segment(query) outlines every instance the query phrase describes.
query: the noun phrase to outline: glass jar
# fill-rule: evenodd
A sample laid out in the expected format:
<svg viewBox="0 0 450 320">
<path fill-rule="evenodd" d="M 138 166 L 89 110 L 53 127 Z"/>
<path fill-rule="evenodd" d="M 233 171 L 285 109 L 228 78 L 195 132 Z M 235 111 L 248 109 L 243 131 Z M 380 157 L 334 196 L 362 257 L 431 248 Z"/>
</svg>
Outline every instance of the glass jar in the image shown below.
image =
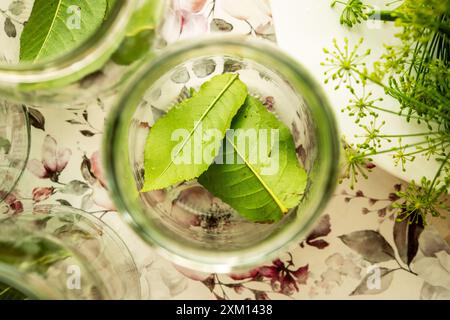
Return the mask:
<svg viewBox="0 0 450 320">
<path fill-rule="evenodd" d="M 150 51 L 154 36 L 154 30 L 147 30 L 130 34 L 128 27 L 133 24 L 138 17 L 133 16 L 147 3 L 154 4 L 155 15 L 160 19 L 164 2 L 160 0 L 122 0 L 118 1 L 108 1 L 109 4 L 114 4 L 109 13 L 97 30 L 84 42 L 72 50 L 51 58 L 39 60 L 31 63 L 19 62 L 20 34 L 22 27 L 16 26 L 16 34 L 14 40 L 5 35 L 0 35 L 8 41 L 16 41 L 14 45 L 14 53 L 8 53 L 9 48 L 0 49 L 0 95 L 10 100 L 40 106 L 49 106 L 77 108 L 78 105 L 83 105 L 92 101 L 100 94 L 106 96 L 112 95 L 123 80 L 130 75 L 141 57 L 133 57 L 130 61 L 120 55 L 133 51 L 133 45 L 139 40 L 141 50 Z M 5 5 L 4 18 L 8 18 L 11 10 Z M 32 7 L 33 0 L 24 0 L 27 6 Z M 1 61 L 3 56 L 13 56 L 5 61 Z M 10 19 L 13 24 L 15 20 Z"/>
<path fill-rule="evenodd" d="M 287 246 L 306 234 L 328 200 L 335 186 L 339 157 L 339 142 L 334 117 L 320 89 L 301 65 L 267 41 L 251 39 L 244 36 L 212 36 L 197 41 L 181 42 L 163 52 L 155 60 L 141 68 L 134 79 L 123 92 L 115 108 L 110 113 L 104 140 L 104 161 L 113 200 L 126 219 L 145 240 L 154 245 L 163 254 L 177 264 L 200 271 L 226 273 L 251 267 L 271 259 Z M 139 193 L 143 184 L 144 162 L 144 148 L 149 130 L 158 118 L 165 114 L 170 106 L 190 95 L 190 88 L 197 88 L 210 78 L 225 72 L 235 72 L 248 87 L 249 93 L 260 98 L 290 129 L 295 142 L 297 157 L 308 173 L 308 185 L 302 201 L 280 221 L 272 224 L 258 224 L 243 219 L 229 207 L 213 197 L 196 181 L 187 182 L 171 188 L 147 193 Z"/>
<path fill-rule="evenodd" d="M 28 115 L 26 109 L 21 105 L 14 104 L 4 101 L 0 101 L 0 203 L 7 197 L 14 188 L 25 168 L 28 158 L 30 147 L 30 127 L 28 121 Z M 0 205 L 0 215 L 2 210 Z"/>
<path fill-rule="evenodd" d="M 91 215 L 67 206 L 51 206 L 42 205 L 34 207 L 32 212 L 17 216 L 1 217 L 0 222 L 0 299 L 136 299 L 140 299 L 140 285 L 138 273 L 130 252 L 116 233 L 100 220 Z"/>
</svg>

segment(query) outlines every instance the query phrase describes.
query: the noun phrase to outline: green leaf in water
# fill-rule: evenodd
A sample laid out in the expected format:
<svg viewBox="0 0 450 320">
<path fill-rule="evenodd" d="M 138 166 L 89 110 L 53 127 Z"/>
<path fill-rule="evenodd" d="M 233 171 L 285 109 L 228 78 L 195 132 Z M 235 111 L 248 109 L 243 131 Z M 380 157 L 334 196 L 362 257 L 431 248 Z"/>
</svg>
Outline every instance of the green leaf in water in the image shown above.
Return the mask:
<svg viewBox="0 0 450 320">
<path fill-rule="evenodd" d="M 0 300 L 5 300 L 9 301 L 16 300 L 26 300 L 28 297 L 19 291 L 1 282 L 0 283 Z"/>
<path fill-rule="evenodd" d="M 149 30 L 144 30 L 138 33 L 137 35 L 129 37 L 125 37 L 118 49 L 114 53 L 112 56 L 112 61 L 119 65 L 129 65 L 143 57 L 147 53 L 149 52 L 153 43 L 155 36 L 155 31 L 151 29 Z"/>
<path fill-rule="evenodd" d="M 164 1 L 158 0 L 146 0 L 140 9 L 134 13 L 127 28 L 126 36 L 117 50 L 112 57 L 112 60 L 119 65 L 128 65 L 138 60 L 151 50 L 155 37 L 155 31 L 160 21 L 162 14 L 162 10 Z"/>
<path fill-rule="evenodd" d="M 224 74 L 215 77 L 203 84 L 198 92 L 192 97 L 176 105 L 154 125 L 149 134 L 145 149 L 145 182 L 142 191 L 145 192 L 165 188 L 181 182 L 196 178 L 206 171 L 218 153 L 226 131 L 230 126 L 233 118 L 245 101 L 247 94 L 247 87 L 239 78 L 237 74 Z M 204 139 L 203 132 L 209 131 L 221 136 Z"/>
<path fill-rule="evenodd" d="M 155 30 L 159 23 L 162 16 L 162 12 L 164 1 L 160 0 L 146 0 L 142 6 L 134 13 L 127 28 L 126 36 L 129 37 L 134 36 L 141 32 L 145 30 Z"/>
<path fill-rule="evenodd" d="M 0 262 L 1 262 L 38 273 L 42 275 L 45 275 L 49 267 L 60 261 L 66 259 L 71 254 L 59 245 L 41 237 L 29 236 L 23 233 L 16 233 L 16 235 L 20 235 L 21 237 L 15 240 L 0 240 Z"/>
<path fill-rule="evenodd" d="M 3 150 L 4 153 L 7 154 L 10 152 L 11 146 L 11 142 L 7 139 L 0 137 L 0 150 Z"/>
<path fill-rule="evenodd" d="M 105 15 L 104 19 L 107 20 L 110 16 L 113 11 L 114 7 L 116 4 L 117 0 L 106 0 L 106 6 Z"/>
<path fill-rule="evenodd" d="M 227 136 L 223 156 L 223 164 L 216 163 L 210 166 L 208 170 L 200 176 L 199 181 L 205 188 L 231 206 L 241 215 L 249 220 L 257 222 L 272 222 L 280 220 L 288 211 L 300 202 L 307 183 L 307 173 L 300 165 L 296 155 L 294 142 L 289 129 L 267 110 L 261 102 L 255 98 L 248 96 L 246 102 L 234 119 L 231 127 L 234 131 L 234 139 Z M 252 129 L 256 131 L 257 143 L 251 144 L 244 144 L 240 143 Z M 265 134 L 267 143 L 262 143 L 261 131 Z M 231 163 L 228 159 L 234 159 Z"/>
<path fill-rule="evenodd" d="M 20 61 L 34 61 L 45 58 L 46 59 L 73 49 L 89 38 L 97 29 L 103 21 L 107 5 L 107 0 L 96 0 L 95 2 L 87 0 L 79 0 L 75 2 L 71 0 L 35 0 L 33 8 L 29 20 L 25 25 L 21 37 Z"/>
</svg>

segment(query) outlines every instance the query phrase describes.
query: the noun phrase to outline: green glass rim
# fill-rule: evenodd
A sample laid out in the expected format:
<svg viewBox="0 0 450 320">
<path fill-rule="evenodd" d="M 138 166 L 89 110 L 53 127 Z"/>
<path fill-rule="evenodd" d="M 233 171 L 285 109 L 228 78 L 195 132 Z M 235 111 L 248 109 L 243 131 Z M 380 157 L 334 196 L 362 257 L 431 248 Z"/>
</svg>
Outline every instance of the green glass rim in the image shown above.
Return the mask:
<svg viewBox="0 0 450 320">
<path fill-rule="evenodd" d="M 307 234 L 316 218 L 320 215 L 332 194 L 337 183 L 337 177 L 340 148 L 338 131 L 333 113 L 320 87 L 299 63 L 270 42 L 238 35 L 215 35 L 192 41 L 182 41 L 164 50 L 147 63 L 142 65 L 134 77 L 130 80 L 121 93 L 121 97 L 111 111 L 108 118 L 103 143 L 103 162 L 111 196 L 118 210 L 126 220 L 145 241 L 155 246 L 158 251 L 176 264 L 192 269 L 208 272 L 227 273 L 250 268 L 274 258 L 296 240 Z M 242 53 L 251 55 L 243 57 L 255 60 L 262 56 L 271 61 L 278 72 L 291 80 L 291 84 L 304 98 L 315 122 L 320 170 L 315 177 L 317 187 L 311 188 L 308 197 L 315 199 L 307 209 L 308 222 L 296 216 L 296 222 L 290 224 L 270 239 L 250 248 L 220 253 L 189 247 L 155 229 L 148 230 L 149 219 L 139 212 L 133 210 L 132 201 L 123 193 L 132 186 L 122 182 L 117 174 L 117 169 L 125 165 L 117 160 L 127 151 L 116 147 L 121 138 L 121 133 L 126 132 L 134 111 L 152 81 L 161 77 L 164 72 L 160 71 L 160 66 L 172 65 L 170 61 L 183 61 L 199 57 L 198 52 L 204 50 L 208 52 L 200 56 L 207 56 L 209 52 L 219 55 L 226 52 L 225 48 L 234 48 L 237 57 Z"/>
<path fill-rule="evenodd" d="M 12 84 L 31 83 L 38 83 L 51 81 L 61 79 L 69 76 L 94 64 L 102 58 L 105 53 L 113 51 L 121 43 L 117 39 L 125 36 L 126 28 L 130 18 L 136 6 L 136 1 L 132 0 L 119 0 L 115 2 L 114 7 L 111 12 L 111 17 L 105 21 L 97 31 L 93 34 L 83 43 L 75 49 L 53 59 L 38 61 L 34 63 L 29 63 L 13 65 L 8 65 L 0 64 L 0 82 Z"/>
</svg>

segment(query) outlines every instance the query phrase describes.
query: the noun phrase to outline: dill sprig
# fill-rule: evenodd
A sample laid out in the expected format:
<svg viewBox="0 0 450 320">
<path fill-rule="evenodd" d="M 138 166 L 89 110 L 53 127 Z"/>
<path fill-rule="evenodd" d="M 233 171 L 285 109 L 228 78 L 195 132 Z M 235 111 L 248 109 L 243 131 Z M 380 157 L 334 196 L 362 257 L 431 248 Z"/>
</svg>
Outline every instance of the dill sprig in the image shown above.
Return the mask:
<svg viewBox="0 0 450 320">
<path fill-rule="evenodd" d="M 346 2 L 336 0 L 331 3 L 331 7 L 335 7 L 337 3 L 338 5 L 344 5 L 344 8 L 340 17 L 340 23 L 348 26 L 353 28 L 353 26 L 369 19 L 373 12 L 373 8 L 369 5 L 364 4 L 361 0 L 349 0 Z"/>
<path fill-rule="evenodd" d="M 401 31 L 396 36 L 400 42 L 395 45 L 384 44 L 385 52 L 371 67 L 367 65 L 366 60 L 371 54 L 370 50 L 363 50 L 363 38 L 352 47 L 346 38 L 341 45 L 334 39 L 332 50 L 324 49 L 327 58 L 322 64 L 325 68 L 325 83 L 335 82 L 334 90 L 348 90 L 352 97 L 342 111 L 353 117 L 363 132 L 356 136 L 362 142 L 354 145 L 345 144 L 345 161 L 343 178 L 350 179 L 352 188 L 360 175 L 367 178 L 372 165 L 366 166 L 372 161 L 372 157 L 381 154 L 391 154 L 394 164 L 406 171 L 408 163 L 413 161 L 419 156 L 439 161 L 440 165 L 433 180 L 423 177 L 419 183 L 412 181 L 405 190 L 396 193 L 400 200 L 397 205 L 399 221 L 406 219 L 411 222 L 426 221 L 427 216 L 440 216 L 441 212 L 448 212 L 450 208 L 446 203 L 450 181 L 450 43 L 450 0 L 406 0 L 393 2 L 396 6 L 393 10 L 373 11 L 371 7 L 360 1 L 333 1 L 330 6 L 345 5 L 341 17 L 341 24 L 351 27 L 368 19 L 375 19 L 393 22 Z M 379 120 L 382 113 L 394 114 L 408 122 L 426 123 L 428 130 L 409 134 L 388 133 L 384 122 Z M 373 85 L 381 87 L 387 95 L 398 101 L 398 105 L 391 108 L 385 108 L 378 106 L 384 97 L 376 97 L 370 89 Z"/>
</svg>

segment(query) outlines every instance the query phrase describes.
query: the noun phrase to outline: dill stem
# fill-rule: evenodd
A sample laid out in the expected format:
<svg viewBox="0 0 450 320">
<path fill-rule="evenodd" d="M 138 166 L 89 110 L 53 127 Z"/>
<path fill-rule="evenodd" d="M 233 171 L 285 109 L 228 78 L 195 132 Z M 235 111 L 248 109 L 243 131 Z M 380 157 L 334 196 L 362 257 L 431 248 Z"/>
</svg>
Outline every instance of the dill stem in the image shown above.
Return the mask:
<svg viewBox="0 0 450 320">
<path fill-rule="evenodd" d="M 420 43 L 418 42 L 416 42 L 415 47 L 413 52 L 412 61 L 415 61 L 419 52 L 420 48 Z M 411 63 L 408 72 L 408 74 L 410 77 L 412 73 L 414 68 L 414 64 L 412 63 Z"/>
<path fill-rule="evenodd" d="M 1 292 L 0 293 L 0 297 L 6 294 L 11 288 L 12 287 L 8 287 Z"/>
<path fill-rule="evenodd" d="M 418 146 L 428 143 L 433 143 L 437 141 L 445 139 L 443 138 L 445 137 L 440 137 L 435 139 L 429 140 L 427 140 L 420 142 L 399 147 L 395 147 L 388 149 L 380 151 L 377 151 L 366 154 L 362 154 L 354 157 L 354 158 L 359 159 L 361 159 L 376 155 L 392 152 L 394 152 L 403 149 L 407 149 Z"/>
<path fill-rule="evenodd" d="M 448 147 L 450 146 L 449 144 L 445 145 L 444 146 L 445 142 L 439 142 L 439 143 L 432 145 L 429 147 L 424 149 L 420 149 L 416 151 L 404 154 L 404 156 L 409 156 L 425 152 L 441 145 L 442 146 L 442 150 L 444 150 Z"/>
<path fill-rule="evenodd" d="M 395 10 L 378 10 L 376 11 L 372 11 L 370 14 L 369 19 L 387 22 L 393 22 L 400 18 L 403 18 L 401 14 Z M 441 23 L 437 29 L 437 31 L 438 31 L 444 34 L 448 37 L 450 37 L 450 28 L 447 24 Z M 335 2 L 339 3 L 343 2 L 337 1 Z"/>
<path fill-rule="evenodd" d="M 371 12 L 369 19 L 375 20 L 391 22 L 395 21 L 398 17 L 398 14 L 394 11 L 390 10 L 377 10 L 379 11 L 375 11 Z"/>
<path fill-rule="evenodd" d="M 393 114 L 411 119 L 415 119 L 424 121 L 423 118 L 419 117 L 420 116 L 409 115 L 401 113 L 401 111 L 398 112 L 383 108 L 374 106 L 366 106 L 367 108 L 371 108 L 380 111 Z M 435 123 L 437 123 L 436 122 L 433 118 L 432 120 L 428 120 Z"/>
<path fill-rule="evenodd" d="M 331 4 L 332 7 L 337 3 L 344 5 L 347 5 L 347 3 L 342 1 L 337 0 L 335 1 Z"/>
<path fill-rule="evenodd" d="M 420 136 L 431 135 L 440 134 L 441 132 L 437 131 L 439 132 L 428 132 L 409 134 L 403 134 L 385 135 L 379 135 L 376 137 L 385 138 L 392 138 L 401 137 L 399 138 L 406 137 L 415 137 Z"/>
<path fill-rule="evenodd" d="M 362 72 L 354 67 L 348 68 L 359 75 L 362 79 L 366 79 L 377 85 L 381 86 L 386 92 L 388 94 L 394 97 L 395 97 L 396 93 L 395 90 L 376 79 L 375 79 L 367 74 Z M 429 107 L 428 105 L 417 100 L 413 98 L 403 94 L 401 94 L 401 98 L 411 103 L 417 104 L 419 106 L 425 109 L 431 110 L 434 114 L 436 114 L 440 116 L 448 121 L 450 121 L 450 116 L 446 114 L 441 112 L 437 112 L 437 110 Z"/>
<path fill-rule="evenodd" d="M 446 163 L 447 163 L 450 156 L 450 151 L 448 154 L 447 152 L 446 158 L 443 160 L 441 165 L 439 169 L 436 173 L 433 179 L 431 184 L 430 185 L 427 195 L 430 196 L 435 184 L 443 169 Z"/>
</svg>

